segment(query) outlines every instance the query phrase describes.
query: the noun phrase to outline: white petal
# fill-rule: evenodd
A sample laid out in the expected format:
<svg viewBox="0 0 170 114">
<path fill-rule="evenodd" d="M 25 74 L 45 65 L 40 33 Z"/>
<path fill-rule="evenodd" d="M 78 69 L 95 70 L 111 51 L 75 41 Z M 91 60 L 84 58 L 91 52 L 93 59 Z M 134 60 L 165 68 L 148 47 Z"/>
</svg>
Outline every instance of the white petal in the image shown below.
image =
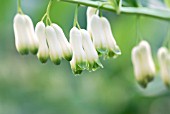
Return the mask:
<svg viewBox="0 0 170 114">
<path fill-rule="evenodd" d="M 58 65 L 59 64 L 60 64 L 62 57 L 62 50 L 58 39 L 55 32 L 54 28 L 50 26 L 47 26 L 46 29 L 46 35 L 49 48 L 49 52 L 51 60 L 53 63 Z"/>
<path fill-rule="evenodd" d="M 70 32 L 70 43 L 72 47 L 73 53 L 74 58 L 75 56 L 75 61 L 77 65 L 83 69 L 87 68 L 86 67 L 86 56 L 82 46 L 82 38 L 80 30 L 79 30 L 75 27 L 73 27 Z"/>
<path fill-rule="evenodd" d="M 107 49 L 106 51 L 107 48 L 107 45 L 105 37 L 105 34 L 103 30 L 103 26 L 101 21 L 98 15 L 93 15 L 90 23 L 91 29 L 92 34 L 93 42 L 97 51 L 101 53 L 106 53 Z"/>
<path fill-rule="evenodd" d="M 35 34 L 34 29 L 33 23 L 30 17 L 26 15 L 24 15 L 25 20 L 26 22 L 26 26 L 25 26 L 27 30 L 27 34 L 25 35 L 27 35 L 29 39 L 29 44 L 30 42 L 29 46 L 29 50 L 30 48 L 31 53 L 36 54 L 37 54 L 39 45 L 38 39 Z"/>
<path fill-rule="evenodd" d="M 56 35 L 59 41 L 62 48 L 63 56 L 66 60 L 70 61 L 72 58 L 72 50 L 70 44 L 67 39 L 65 35 L 64 34 L 63 30 L 56 24 L 52 24 L 52 26 L 54 29 L 56 33 Z"/>
<path fill-rule="evenodd" d="M 41 21 L 42 22 L 38 22 L 35 28 L 35 32 L 36 36 L 39 40 L 39 49 L 37 55 L 39 59 L 42 63 L 44 63 L 48 60 L 49 54 L 48 46 L 46 40 L 45 28 L 45 24 Z"/>
<path fill-rule="evenodd" d="M 23 16 L 24 15 L 19 14 L 16 14 L 15 18 L 14 16 L 14 25 L 13 25 L 14 27 L 15 41 L 16 48 L 19 53 L 22 54 L 28 54 L 29 50 L 28 48 L 29 42 L 29 41 L 26 36 L 26 32 L 27 32 L 25 28 L 26 24 L 25 26 L 25 20 Z"/>
<path fill-rule="evenodd" d="M 117 45 L 112 33 L 111 27 L 109 21 L 104 17 L 101 18 L 101 19 L 103 26 L 103 31 L 104 31 L 107 44 L 107 49 L 108 49 L 110 54 L 108 54 L 112 57 L 113 56 L 114 57 L 116 55 L 121 55 L 121 51 Z"/>
</svg>

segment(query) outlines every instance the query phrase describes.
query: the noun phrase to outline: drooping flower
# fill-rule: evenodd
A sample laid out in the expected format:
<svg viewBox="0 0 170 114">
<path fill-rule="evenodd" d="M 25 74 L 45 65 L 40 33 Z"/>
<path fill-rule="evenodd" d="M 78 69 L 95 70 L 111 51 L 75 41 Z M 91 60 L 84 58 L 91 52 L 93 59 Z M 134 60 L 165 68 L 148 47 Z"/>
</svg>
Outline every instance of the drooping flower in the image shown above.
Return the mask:
<svg viewBox="0 0 170 114">
<path fill-rule="evenodd" d="M 36 54 L 38 50 L 39 43 L 34 31 L 34 27 L 31 19 L 29 16 L 22 14 L 18 14 L 20 13 L 16 14 L 15 18 L 14 19 L 14 25 L 15 41 L 16 47 L 19 53 L 24 54 L 28 54 L 29 52 L 29 51 L 34 54 Z"/>
<path fill-rule="evenodd" d="M 32 54 L 37 54 L 39 45 L 39 43 L 38 39 L 35 34 L 33 23 L 30 17 L 26 15 L 22 15 L 24 16 L 26 25 L 23 27 L 25 27 L 27 31 L 26 33 L 25 33 L 27 37 L 28 35 L 29 43 L 29 49 Z"/>
<path fill-rule="evenodd" d="M 160 67 L 160 71 L 161 77 L 164 83 L 167 87 L 170 87 L 170 55 L 167 48 L 163 47 L 162 47 L 158 50 L 157 57 L 158 55 L 158 60 Z"/>
<path fill-rule="evenodd" d="M 21 54 L 28 54 L 29 52 L 29 46 L 28 48 L 29 44 L 29 40 L 27 36 L 26 35 L 27 29 L 26 31 L 25 25 L 26 27 L 25 18 L 23 17 L 24 16 L 18 13 L 14 18 L 14 29 L 15 39 L 15 43 L 17 51 Z"/>
<path fill-rule="evenodd" d="M 105 38 L 107 43 L 106 47 L 107 46 L 108 53 L 108 57 L 118 57 L 116 56 L 121 55 L 121 51 L 118 45 L 117 45 L 112 33 L 110 24 L 108 20 L 104 17 L 101 17 L 101 21 L 103 26 L 103 33 L 105 34 Z"/>
<path fill-rule="evenodd" d="M 87 60 L 88 66 L 88 70 L 93 71 L 94 71 L 99 68 L 101 68 L 99 67 L 103 68 L 103 66 L 100 62 L 97 51 L 96 51 L 91 39 L 90 36 L 89 32 L 83 29 L 79 30 L 81 31 L 82 38 L 82 42 L 83 48 L 85 52 Z"/>
<path fill-rule="evenodd" d="M 72 57 L 72 50 L 70 44 L 64 34 L 63 30 L 60 28 L 62 27 L 60 27 L 56 24 L 53 23 L 51 26 L 53 27 L 56 33 L 56 35 L 60 43 L 62 50 L 64 59 L 69 60 L 67 61 L 71 61 Z"/>
<path fill-rule="evenodd" d="M 47 26 L 46 29 L 46 35 L 49 48 L 49 53 L 51 61 L 55 64 L 58 65 L 60 64 L 62 57 L 62 51 L 59 40 L 58 39 L 56 35 L 56 33 L 53 27 L 49 26 Z"/>
<path fill-rule="evenodd" d="M 87 63 L 86 65 L 86 55 L 83 49 L 82 42 L 82 36 L 80 30 L 75 27 L 73 27 L 70 31 L 70 43 L 72 48 L 73 54 L 73 58 L 70 63 L 71 63 L 71 67 L 75 69 L 72 69 L 74 72 L 75 73 L 79 70 L 81 69 L 82 70 L 86 69 L 87 65 L 86 67 Z"/>
<path fill-rule="evenodd" d="M 91 35 L 91 30 L 90 23 L 92 16 L 96 14 L 97 13 L 97 9 L 92 7 L 88 7 L 87 10 L 86 14 L 87 16 L 87 30 Z"/>
<path fill-rule="evenodd" d="M 99 16 L 98 15 L 94 15 L 91 17 L 90 28 L 91 26 L 91 31 L 92 35 L 93 43 L 96 49 L 99 53 L 104 54 L 107 52 L 107 44 L 105 36 L 103 29 L 102 21 L 101 20 Z"/>
<path fill-rule="evenodd" d="M 35 28 L 35 33 L 37 37 L 39 40 L 39 49 L 37 55 L 38 59 L 43 63 L 44 63 L 48 60 L 49 54 L 48 46 L 46 40 L 45 28 L 46 30 L 45 25 L 42 21 L 40 22 L 38 22 Z"/>
<path fill-rule="evenodd" d="M 134 68 L 134 72 L 136 79 L 138 82 L 142 87 L 146 87 L 148 83 L 148 82 L 152 81 L 156 72 L 155 66 L 154 62 L 152 58 L 151 49 L 149 43 L 146 41 L 141 41 L 140 44 L 132 49 L 132 61 Z"/>
</svg>

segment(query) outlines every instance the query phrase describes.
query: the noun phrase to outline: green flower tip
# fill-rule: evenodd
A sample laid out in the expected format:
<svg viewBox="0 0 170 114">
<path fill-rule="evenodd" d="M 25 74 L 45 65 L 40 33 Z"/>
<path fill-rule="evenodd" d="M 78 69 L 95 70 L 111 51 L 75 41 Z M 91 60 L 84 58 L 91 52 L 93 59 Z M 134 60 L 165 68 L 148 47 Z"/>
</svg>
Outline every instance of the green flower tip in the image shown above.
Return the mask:
<svg viewBox="0 0 170 114">
<path fill-rule="evenodd" d="M 72 54 L 71 54 L 64 56 L 64 59 L 68 60 L 66 61 L 71 61 L 72 59 Z"/>
<path fill-rule="evenodd" d="M 103 68 L 103 66 L 100 61 L 99 59 L 94 62 L 89 62 L 88 64 L 88 68 L 89 72 L 94 71 L 95 71 L 100 68 Z"/>
<path fill-rule="evenodd" d="M 76 66 L 80 67 L 81 70 L 85 70 L 87 67 L 87 63 L 84 61 L 80 61 L 82 62 L 77 63 Z"/>
<path fill-rule="evenodd" d="M 30 51 L 33 55 L 36 55 L 38 51 L 38 48 L 34 47 L 35 48 L 31 48 Z"/>
<path fill-rule="evenodd" d="M 72 71 L 75 76 L 77 76 L 81 74 L 82 72 L 82 70 L 74 70 Z"/>
<path fill-rule="evenodd" d="M 48 57 L 38 57 L 38 59 L 39 59 L 41 63 L 46 63 L 48 59 Z"/>
<path fill-rule="evenodd" d="M 56 59 L 51 61 L 56 65 L 60 65 L 61 61 L 60 59 Z"/>
<path fill-rule="evenodd" d="M 29 50 L 27 49 L 22 49 L 18 50 L 19 54 L 24 55 L 28 55 L 29 54 Z"/>
<path fill-rule="evenodd" d="M 148 80 L 146 79 L 144 80 L 140 80 L 138 81 L 139 85 L 143 88 L 146 88 L 148 83 Z"/>
<path fill-rule="evenodd" d="M 77 65 L 73 68 L 72 67 L 72 71 L 75 76 L 76 76 L 81 74 L 83 70 Z"/>
<path fill-rule="evenodd" d="M 101 56 L 107 53 L 109 51 L 105 48 L 98 48 L 96 49 L 97 51 L 99 56 Z"/>
<path fill-rule="evenodd" d="M 148 83 L 149 82 L 153 81 L 154 77 L 153 75 L 148 75 L 147 78 Z"/>
<path fill-rule="evenodd" d="M 170 89 L 170 82 L 169 81 L 165 81 L 164 83 L 167 88 Z"/>
</svg>

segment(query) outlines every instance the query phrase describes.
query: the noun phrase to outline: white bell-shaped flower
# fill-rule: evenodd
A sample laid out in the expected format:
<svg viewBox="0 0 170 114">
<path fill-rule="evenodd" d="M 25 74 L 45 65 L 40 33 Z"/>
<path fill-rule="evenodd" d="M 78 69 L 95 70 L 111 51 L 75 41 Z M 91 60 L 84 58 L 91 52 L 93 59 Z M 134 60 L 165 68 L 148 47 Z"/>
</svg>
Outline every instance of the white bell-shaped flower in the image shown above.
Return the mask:
<svg viewBox="0 0 170 114">
<path fill-rule="evenodd" d="M 92 7 L 88 7 L 87 10 L 86 14 L 87 16 L 87 30 L 91 35 L 91 30 L 90 23 L 92 16 L 96 14 L 97 13 L 97 9 Z"/>
<path fill-rule="evenodd" d="M 51 61 L 55 64 L 58 65 L 60 64 L 62 57 L 62 51 L 59 40 L 58 39 L 56 35 L 56 33 L 53 27 L 49 26 L 47 26 L 46 29 L 46 36 L 49 48 L 49 53 Z"/>
<path fill-rule="evenodd" d="M 48 45 L 47 44 L 45 30 L 46 29 L 45 24 L 41 21 L 42 22 L 38 22 L 35 28 L 35 33 L 37 37 L 39 40 L 39 49 L 37 55 L 38 59 L 43 63 L 44 63 L 48 60 L 49 54 Z"/>
<path fill-rule="evenodd" d="M 81 29 L 82 41 L 83 48 L 85 52 L 88 64 L 88 70 L 92 71 L 90 70 L 94 71 L 99 68 L 101 68 L 99 67 L 103 68 L 103 65 L 101 64 L 99 59 L 98 54 L 92 42 L 89 32 L 83 29 Z"/>
<path fill-rule="evenodd" d="M 105 34 L 105 38 L 107 43 L 106 47 L 107 46 L 108 53 L 108 57 L 118 57 L 116 56 L 121 55 L 121 51 L 118 45 L 117 45 L 112 33 L 111 27 L 109 22 L 105 17 L 101 17 L 101 19 L 103 27 L 103 33 Z"/>
<path fill-rule="evenodd" d="M 70 43 L 72 48 L 73 54 L 73 58 L 71 62 L 72 64 L 72 62 L 75 63 L 76 68 L 74 69 L 78 69 L 79 66 L 82 70 L 86 69 L 87 65 L 86 67 L 87 63 L 86 65 L 86 55 L 83 49 L 82 44 L 82 36 L 80 30 L 75 27 L 73 27 L 70 31 Z"/>
<path fill-rule="evenodd" d="M 27 32 L 26 31 L 25 35 L 28 36 L 29 42 L 29 49 L 32 54 L 37 54 L 39 45 L 39 43 L 38 39 L 35 34 L 33 23 L 30 17 L 26 15 L 23 15 L 25 19 L 25 23 L 26 23 L 24 27 L 26 28 Z"/>
<path fill-rule="evenodd" d="M 146 87 L 148 82 L 152 81 L 156 72 L 155 66 L 154 62 L 152 58 L 151 49 L 149 43 L 146 41 L 141 41 L 140 44 L 132 49 L 132 61 L 134 68 L 134 72 L 136 79 L 141 86 Z"/>
<path fill-rule="evenodd" d="M 142 54 L 143 60 L 144 61 L 142 65 L 143 65 L 144 71 L 145 69 L 146 74 L 145 74 L 148 81 L 148 82 L 152 81 L 156 73 L 156 70 L 154 62 L 152 56 L 151 48 L 148 42 L 146 41 L 141 41 L 139 45 L 140 49 Z M 146 63 L 148 64 L 145 64 Z"/>
<path fill-rule="evenodd" d="M 158 55 L 158 60 L 160 68 L 160 71 L 161 77 L 164 83 L 167 87 L 170 87 L 170 55 L 167 48 L 163 47 L 162 47 L 158 50 L 157 57 Z"/>
<path fill-rule="evenodd" d="M 63 30 L 60 28 L 62 27 L 60 27 L 56 24 L 52 24 L 51 26 L 53 27 L 56 33 L 56 35 L 60 43 L 62 50 L 63 54 L 63 58 L 69 61 L 71 61 L 72 57 L 72 51 L 71 46 L 66 37 L 64 34 Z"/>
<path fill-rule="evenodd" d="M 15 41 L 16 48 L 19 53 L 22 54 L 28 54 L 29 52 L 29 40 L 27 36 L 26 35 L 27 31 L 25 27 L 26 27 L 25 18 L 23 17 L 24 16 L 18 13 L 14 18 L 14 25 L 13 25 L 14 27 Z"/>
<path fill-rule="evenodd" d="M 90 24 L 91 30 L 92 35 L 93 43 L 96 49 L 99 53 L 99 54 L 102 53 L 100 54 L 105 54 L 107 51 L 107 43 L 104 32 L 103 27 L 103 25 L 101 20 L 99 16 L 97 15 L 93 15 L 91 18 Z"/>
</svg>

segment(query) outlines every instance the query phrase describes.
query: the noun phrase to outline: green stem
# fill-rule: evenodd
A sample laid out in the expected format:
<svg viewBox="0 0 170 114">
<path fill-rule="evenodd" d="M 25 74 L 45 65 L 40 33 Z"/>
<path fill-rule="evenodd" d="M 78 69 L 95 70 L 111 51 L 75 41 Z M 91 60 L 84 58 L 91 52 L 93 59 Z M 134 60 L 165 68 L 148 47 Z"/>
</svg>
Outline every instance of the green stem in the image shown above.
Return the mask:
<svg viewBox="0 0 170 114">
<path fill-rule="evenodd" d="M 156 18 L 166 20 L 170 20 L 170 11 L 168 10 L 162 10 L 154 9 L 143 7 L 121 7 L 120 12 L 123 14 L 131 14 L 140 15 Z M 98 4 L 101 3 L 101 4 L 104 2 L 95 1 L 79 0 L 60 0 L 58 1 L 62 1 L 64 2 L 77 4 L 93 7 L 98 8 Z M 108 5 L 104 5 L 100 7 L 100 9 L 104 9 L 105 10 L 116 12 L 116 8 L 112 7 L 114 6 Z"/>
<path fill-rule="evenodd" d="M 21 6 L 21 0 L 18 0 L 17 4 L 18 8 L 18 13 L 24 14 L 23 13 Z"/>
<path fill-rule="evenodd" d="M 52 3 L 53 0 L 50 0 L 50 1 L 47 8 L 47 18 L 49 21 L 51 25 L 52 22 L 50 18 L 50 11 Z"/>
<path fill-rule="evenodd" d="M 46 10 L 46 12 L 42 18 L 41 21 L 43 21 L 46 17 L 46 23 L 47 25 L 52 23 L 51 19 L 50 18 L 50 11 L 53 0 L 50 0 Z"/>
<path fill-rule="evenodd" d="M 73 26 L 75 27 L 77 25 L 78 21 L 78 9 L 79 5 L 77 5 L 75 10 L 74 21 Z"/>
</svg>

